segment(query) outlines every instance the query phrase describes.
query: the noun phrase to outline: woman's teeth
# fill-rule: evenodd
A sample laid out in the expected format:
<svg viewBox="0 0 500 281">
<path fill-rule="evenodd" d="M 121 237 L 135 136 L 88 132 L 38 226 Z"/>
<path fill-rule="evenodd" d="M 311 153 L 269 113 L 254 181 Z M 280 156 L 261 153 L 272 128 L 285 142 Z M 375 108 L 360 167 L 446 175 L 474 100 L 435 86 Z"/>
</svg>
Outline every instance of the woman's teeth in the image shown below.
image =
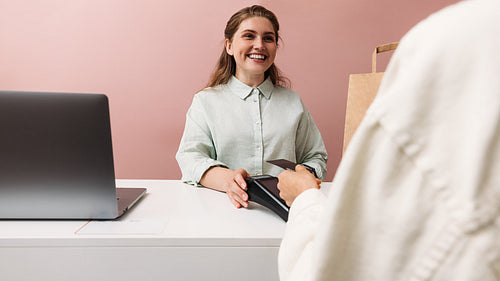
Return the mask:
<svg viewBox="0 0 500 281">
<path fill-rule="evenodd" d="M 264 60 L 265 58 L 265 56 L 263 55 L 252 54 L 248 56 L 250 57 L 248 58 L 260 60 Z"/>
</svg>

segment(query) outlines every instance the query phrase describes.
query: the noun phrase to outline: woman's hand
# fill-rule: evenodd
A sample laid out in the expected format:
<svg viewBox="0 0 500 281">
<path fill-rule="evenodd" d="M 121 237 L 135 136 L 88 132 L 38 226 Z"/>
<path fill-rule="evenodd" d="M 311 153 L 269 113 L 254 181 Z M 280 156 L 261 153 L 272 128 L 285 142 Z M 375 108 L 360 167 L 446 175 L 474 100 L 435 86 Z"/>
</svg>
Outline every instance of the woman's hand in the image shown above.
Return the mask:
<svg viewBox="0 0 500 281">
<path fill-rule="evenodd" d="M 227 180 L 225 186 L 224 184 L 225 191 L 230 200 L 236 208 L 245 207 L 245 208 L 249 206 L 248 199 L 248 194 L 246 193 L 247 185 L 245 180 L 248 176 L 248 174 L 245 170 L 240 168 L 233 172 L 233 174 Z"/>
<path fill-rule="evenodd" d="M 238 169 L 234 171 L 226 168 L 220 167 L 213 167 L 207 170 L 200 181 L 201 184 L 206 187 L 225 192 L 229 198 L 232 203 L 236 208 L 245 207 L 245 208 L 249 206 L 248 199 L 248 195 L 246 192 L 247 185 L 245 179 L 250 175 L 243 169 Z"/>
<path fill-rule="evenodd" d="M 279 175 L 278 178 L 279 181 L 277 186 L 280 191 L 280 197 L 286 202 L 288 206 L 291 206 L 296 197 L 306 190 L 312 188 L 320 189 L 321 180 L 318 179 L 312 174 L 303 166 L 297 165 L 295 171 L 286 170 Z"/>
</svg>

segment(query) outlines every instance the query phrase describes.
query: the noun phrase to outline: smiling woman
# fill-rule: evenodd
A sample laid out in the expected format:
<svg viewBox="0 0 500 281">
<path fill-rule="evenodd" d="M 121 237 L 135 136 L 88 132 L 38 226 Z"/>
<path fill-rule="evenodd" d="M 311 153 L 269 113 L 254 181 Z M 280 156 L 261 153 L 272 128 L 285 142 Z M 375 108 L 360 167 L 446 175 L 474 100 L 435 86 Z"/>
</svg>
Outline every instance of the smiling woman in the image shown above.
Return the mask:
<svg viewBox="0 0 500 281">
<path fill-rule="evenodd" d="M 252 17 L 242 22 L 239 27 L 232 40 L 226 39 L 225 42 L 226 52 L 233 57 L 236 63 L 236 78 L 246 84 L 252 87 L 256 87 L 264 81 L 265 75 L 265 71 L 273 65 L 277 49 L 276 36 L 271 23 L 267 18 L 261 17 Z"/>
<path fill-rule="evenodd" d="M 207 87 L 214 87 L 222 84 L 226 84 L 233 75 L 235 75 L 237 65 L 235 59 L 227 50 L 227 46 L 231 44 L 237 37 L 235 36 L 238 31 L 246 30 L 246 28 L 240 28 L 243 22 L 248 19 L 257 19 L 264 22 L 264 25 L 268 32 L 267 36 L 274 36 L 274 56 L 275 56 L 278 44 L 279 36 L 279 23 L 277 17 L 270 11 L 261 6 L 256 5 L 242 9 L 233 15 L 227 23 L 224 34 L 225 36 L 225 48 L 223 48 L 215 70 L 211 77 Z M 270 78 L 272 83 L 276 85 L 286 86 L 289 84 L 287 79 L 281 75 L 279 70 L 274 63 L 274 57 L 272 57 L 271 64 L 265 72 L 265 76 Z M 247 30 L 251 32 L 240 35 L 254 37 L 255 35 L 255 31 L 251 30 Z"/>
<path fill-rule="evenodd" d="M 235 207 L 248 207 L 245 178 L 251 175 L 259 175 L 266 174 L 276 176 L 283 170 L 268 163 L 269 160 L 284 159 L 313 167 L 319 177 L 323 179 L 326 175 L 327 153 L 321 135 L 310 114 L 297 93 L 285 87 L 288 81 L 280 72 L 274 63 L 278 47 L 279 33 L 279 24 L 275 14 L 261 6 L 256 5 L 240 10 L 231 17 L 226 26 L 224 47 L 214 72 L 206 88 L 195 95 L 191 106 L 187 113 L 184 133 L 176 157 L 182 172 L 182 180 L 187 183 L 203 186 L 225 192 Z"/>
</svg>

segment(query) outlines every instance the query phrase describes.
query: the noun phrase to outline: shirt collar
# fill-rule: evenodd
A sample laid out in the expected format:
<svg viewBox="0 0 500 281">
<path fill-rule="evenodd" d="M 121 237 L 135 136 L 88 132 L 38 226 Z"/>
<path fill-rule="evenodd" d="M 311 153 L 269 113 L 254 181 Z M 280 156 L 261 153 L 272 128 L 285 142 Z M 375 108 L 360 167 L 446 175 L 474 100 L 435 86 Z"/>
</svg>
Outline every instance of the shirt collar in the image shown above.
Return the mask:
<svg viewBox="0 0 500 281">
<path fill-rule="evenodd" d="M 232 92 L 237 95 L 242 99 L 244 100 L 249 96 L 251 95 L 253 88 L 245 84 L 239 80 L 234 76 L 232 76 L 228 82 L 227 85 Z M 257 88 L 262 94 L 266 99 L 270 99 L 274 86 L 272 82 L 269 77 L 263 82 Z"/>
</svg>

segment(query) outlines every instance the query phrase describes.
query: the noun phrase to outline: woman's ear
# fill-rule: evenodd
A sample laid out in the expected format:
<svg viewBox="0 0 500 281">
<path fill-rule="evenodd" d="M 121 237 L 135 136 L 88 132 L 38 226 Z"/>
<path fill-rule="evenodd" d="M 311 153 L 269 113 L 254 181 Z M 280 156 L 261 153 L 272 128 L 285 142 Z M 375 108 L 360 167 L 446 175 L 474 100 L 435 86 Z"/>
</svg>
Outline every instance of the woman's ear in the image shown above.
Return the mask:
<svg viewBox="0 0 500 281">
<path fill-rule="evenodd" d="M 229 39 L 225 39 L 225 48 L 227 53 L 231 56 L 233 56 L 232 45 L 232 44 Z"/>
</svg>

